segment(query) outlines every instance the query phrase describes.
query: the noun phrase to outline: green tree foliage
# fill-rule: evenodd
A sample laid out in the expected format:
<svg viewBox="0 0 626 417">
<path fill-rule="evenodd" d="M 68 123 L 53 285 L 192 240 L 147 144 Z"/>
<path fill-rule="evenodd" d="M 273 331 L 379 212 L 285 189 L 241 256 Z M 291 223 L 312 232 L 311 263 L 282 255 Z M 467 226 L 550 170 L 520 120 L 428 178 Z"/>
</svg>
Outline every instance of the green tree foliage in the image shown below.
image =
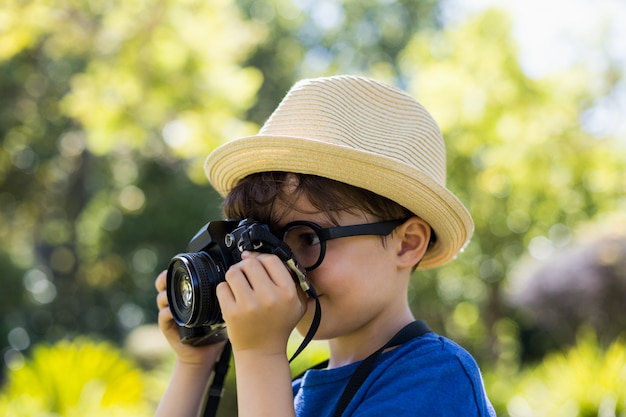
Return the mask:
<svg viewBox="0 0 626 417">
<path fill-rule="evenodd" d="M 17 328 L 28 330 L 30 344 L 80 333 L 97 333 L 118 341 L 132 326 L 155 319 L 153 279 L 174 253 L 184 250 L 186 242 L 206 220 L 219 217 L 219 198 L 208 189 L 201 167 L 206 154 L 223 140 L 254 133 L 293 82 L 301 76 L 376 70 L 392 80 L 397 74 L 396 57 L 419 28 L 436 26 L 436 2 L 349 1 L 293 2 L 287 0 L 233 1 L 188 0 L 173 2 L 142 0 L 100 2 L 39 0 L 30 2 L 9 1 L 0 12 L 0 67 L 1 83 L 0 146 L 0 267 L 5 271 L 4 292 L 0 295 L 1 335 Z"/>
<path fill-rule="evenodd" d="M 249 110 L 249 118 L 259 124 L 264 122 L 280 100 L 296 79 L 342 73 L 356 73 L 374 76 L 404 85 L 404 73 L 399 66 L 398 58 L 415 33 L 427 29 L 436 29 L 441 27 L 437 0 L 392 0 L 305 0 L 301 1 L 283 0 L 236 0 L 249 19 L 267 27 L 267 38 L 253 51 L 246 63 L 262 71 L 265 81 L 260 89 L 257 103 Z"/>
<path fill-rule="evenodd" d="M 254 126 L 243 119 L 261 82 L 260 71 L 241 65 L 251 48 L 265 36 L 263 27 L 243 20 L 234 4 L 228 1 L 183 1 L 133 0 L 100 2 L 80 1 L 5 1 L 0 16 L 3 28 L 0 34 L 0 139 L 0 237 L 0 263 L 5 291 L 0 294 L 4 333 L 16 325 L 29 329 L 32 341 L 58 338 L 68 334 L 88 332 L 103 333 L 115 339 L 154 311 L 153 278 L 173 253 L 183 249 L 186 241 L 208 216 L 218 216 L 218 200 L 203 187 L 202 163 L 208 151 L 227 138 L 254 132 Z"/>
<path fill-rule="evenodd" d="M 486 382 L 499 416 L 521 417 L 612 416 L 626 416 L 626 345 L 623 340 L 616 340 L 606 348 L 599 344 L 593 332 L 587 329 L 580 332 L 576 346 L 561 352 L 552 353 L 540 363 L 529 367 L 513 377 L 496 374 L 486 374 Z"/>
<path fill-rule="evenodd" d="M 346 72 L 370 75 L 408 89 L 428 107 L 442 126 L 448 147 L 449 185 L 468 206 L 476 221 L 476 236 L 456 261 L 434 271 L 416 272 L 411 299 L 417 315 L 428 320 L 432 327 L 460 340 L 482 359 L 490 357 L 515 369 L 518 330 L 514 322 L 505 318 L 503 292 L 521 259 L 529 254 L 538 259 L 568 242 L 580 225 L 625 210 L 626 152 L 616 138 L 592 136 L 581 125 L 581 117 L 620 77 L 593 81 L 583 67 L 543 79 L 530 79 L 520 68 L 508 18 L 491 11 L 462 26 L 441 31 L 436 1 L 375 0 L 357 1 L 221 0 L 39 1 L 7 1 L 0 12 L 0 183 L 0 267 L 3 273 L 0 307 L 2 335 L 16 328 L 26 329 L 30 338 L 12 346 L 20 350 L 43 339 L 53 340 L 75 333 L 97 333 L 117 341 L 136 324 L 155 320 L 153 278 L 206 220 L 218 217 L 219 200 L 206 186 L 201 167 L 206 154 L 221 141 L 255 132 L 296 78 Z"/>
<path fill-rule="evenodd" d="M 496 355 L 497 347 L 496 322 L 505 314 L 503 290 L 519 263 L 529 252 L 538 260 L 567 243 L 581 223 L 626 210 L 626 148 L 614 137 L 595 137 L 585 131 L 581 124 L 581 116 L 593 102 L 594 94 L 589 72 L 581 67 L 544 79 L 532 79 L 524 74 L 518 61 L 509 19 L 502 12 L 490 11 L 479 16 L 461 27 L 442 32 L 418 34 L 403 53 L 402 68 L 411 78 L 410 89 L 432 112 L 442 128 L 448 147 L 448 184 L 468 206 L 476 225 L 475 237 L 455 262 L 430 273 L 431 280 L 418 279 L 415 285 L 416 306 L 427 314 L 437 312 L 431 321 L 444 327 L 447 333 L 461 340 L 474 341 L 474 351 Z"/>
</svg>

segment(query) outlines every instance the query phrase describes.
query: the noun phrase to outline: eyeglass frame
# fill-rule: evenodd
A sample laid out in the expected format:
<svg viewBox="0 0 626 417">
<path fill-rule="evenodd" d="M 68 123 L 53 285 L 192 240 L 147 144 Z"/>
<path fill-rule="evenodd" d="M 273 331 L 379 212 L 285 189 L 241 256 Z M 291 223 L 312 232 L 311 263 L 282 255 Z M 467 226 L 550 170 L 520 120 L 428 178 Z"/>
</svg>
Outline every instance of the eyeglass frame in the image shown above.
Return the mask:
<svg viewBox="0 0 626 417">
<path fill-rule="evenodd" d="M 324 228 L 313 222 L 302 220 L 297 220 L 289 223 L 279 229 L 277 236 L 282 240 L 289 229 L 298 226 L 306 226 L 311 228 L 316 234 L 320 242 L 320 253 L 318 259 L 312 266 L 303 268 L 308 272 L 320 266 L 324 259 L 326 250 L 326 241 L 347 237 L 372 235 L 377 236 L 385 236 L 390 234 L 399 226 L 407 221 L 407 218 L 393 220 L 353 225 L 339 226 Z"/>
</svg>

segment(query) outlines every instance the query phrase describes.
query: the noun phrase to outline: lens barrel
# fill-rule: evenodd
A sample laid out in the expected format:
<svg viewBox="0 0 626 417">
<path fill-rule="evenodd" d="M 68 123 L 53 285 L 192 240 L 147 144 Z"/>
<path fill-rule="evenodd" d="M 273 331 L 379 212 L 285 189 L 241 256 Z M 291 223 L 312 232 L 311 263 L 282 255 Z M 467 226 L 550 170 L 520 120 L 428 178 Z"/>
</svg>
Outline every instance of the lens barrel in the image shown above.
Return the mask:
<svg viewBox="0 0 626 417">
<path fill-rule="evenodd" d="M 180 326 L 189 327 L 206 326 L 223 323 L 220 307 L 216 295 L 216 286 L 225 279 L 225 267 L 221 260 L 207 252 L 180 253 L 172 259 L 169 266 L 167 276 L 167 292 L 168 300 L 175 322 Z"/>
</svg>

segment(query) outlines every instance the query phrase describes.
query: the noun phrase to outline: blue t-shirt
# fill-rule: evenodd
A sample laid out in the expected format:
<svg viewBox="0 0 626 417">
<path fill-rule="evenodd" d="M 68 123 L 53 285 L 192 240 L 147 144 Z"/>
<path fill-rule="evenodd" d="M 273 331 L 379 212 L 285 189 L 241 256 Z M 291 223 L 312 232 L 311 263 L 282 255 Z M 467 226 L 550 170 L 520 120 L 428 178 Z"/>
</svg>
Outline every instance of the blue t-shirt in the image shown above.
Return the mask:
<svg viewBox="0 0 626 417">
<path fill-rule="evenodd" d="M 378 359 L 375 366 L 346 409 L 343 416 L 365 417 L 374 416 L 455 416 L 477 416 L 484 417 L 495 416 L 495 412 L 486 395 L 478 366 L 469 353 L 457 344 L 448 339 L 433 333 L 428 333 L 381 355 Z M 332 417 L 338 401 L 349 379 L 359 364 L 358 362 L 338 368 L 307 371 L 302 378 L 293 382 L 294 402 L 297 417 Z"/>
</svg>

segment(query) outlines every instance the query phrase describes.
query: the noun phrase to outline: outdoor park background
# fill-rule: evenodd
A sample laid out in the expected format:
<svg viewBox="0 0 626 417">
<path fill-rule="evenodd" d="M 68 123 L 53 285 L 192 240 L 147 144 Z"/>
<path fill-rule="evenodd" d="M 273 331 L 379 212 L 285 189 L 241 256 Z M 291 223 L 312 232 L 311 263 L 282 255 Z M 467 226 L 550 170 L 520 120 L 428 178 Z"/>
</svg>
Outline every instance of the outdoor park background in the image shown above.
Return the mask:
<svg viewBox="0 0 626 417">
<path fill-rule="evenodd" d="M 172 358 L 154 326 L 156 318 L 154 279 L 204 222 L 219 218 L 219 199 L 208 187 L 201 167 L 206 154 L 225 140 L 255 133 L 290 86 L 299 78 L 346 73 L 364 74 L 394 84 L 412 93 L 431 111 L 442 127 L 448 150 L 448 186 L 466 203 L 477 225 L 473 240 L 458 258 L 444 267 L 415 274 L 410 297 L 416 315 L 472 352 L 483 369 L 488 392 L 500 416 L 626 416 L 626 206 L 626 133 L 623 118 L 613 110 L 624 107 L 626 61 L 610 53 L 611 26 L 579 41 L 575 48 L 594 51 L 593 59 L 574 59 L 545 75 L 530 74 L 523 66 L 511 16 L 502 10 L 483 10 L 453 21 L 445 19 L 446 2 L 433 0 L 218 0 L 4 1 L 0 11 L 0 320 L 0 416 L 151 416 L 168 379 Z M 295 364 L 295 371 L 323 357 L 324 352 L 315 345 Z M 232 375 L 220 415 L 236 415 Z"/>
</svg>

